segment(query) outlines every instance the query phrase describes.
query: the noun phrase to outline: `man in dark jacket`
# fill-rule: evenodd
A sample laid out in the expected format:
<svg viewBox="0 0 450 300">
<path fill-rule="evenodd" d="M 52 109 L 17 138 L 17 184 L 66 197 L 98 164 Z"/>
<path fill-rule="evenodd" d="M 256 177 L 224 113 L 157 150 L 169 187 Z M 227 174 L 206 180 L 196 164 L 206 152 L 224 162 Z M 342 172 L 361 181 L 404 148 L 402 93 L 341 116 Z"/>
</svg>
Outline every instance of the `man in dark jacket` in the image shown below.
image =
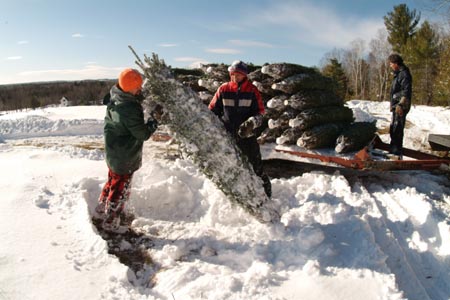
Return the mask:
<svg viewBox="0 0 450 300">
<path fill-rule="evenodd" d="M 107 230 L 113 230 L 118 228 L 120 224 L 120 216 L 129 197 L 133 173 L 141 167 L 142 159 L 143 142 L 149 139 L 157 127 L 157 122 L 151 118 L 145 123 L 144 118 L 143 109 L 141 105 L 141 86 L 143 81 L 139 71 L 132 69 L 125 69 L 119 76 L 118 84 L 113 86 L 110 91 L 111 98 L 106 110 L 104 129 L 105 151 L 107 164 L 109 169 L 108 176 L 108 180 L 104 186 L 99 199 L 99 204 L 96 209 L 97 214 L 104 215 L 103 228 Z"/>
<path fill-rule="evenodd" d="M 271 185 L 270 178 L 264 173 L 259 144 L 252 130 L 262 125 L 262 115 L 266 112 L 258 89 L 247 79 L 248 67 L 243 61 L 235 61 L 228 69 L 230 76 L 230 82 L 224 84 L 219 87 L 209 105 L 209 109 L 222 119 L 227 130 L 235 139 L 238 146 L 251 163 L 256 174 L 261 177 L 265 191 L 268 197 L 271 197 Z"/>
<path fill-rule="evenodd" d="M 406 116 L 409 111 L 411 106 L 412 86 L 412 78 L 408 67 L 404 65 L 402 57 L 397 54 L 391 54 L 388 59 L 394 74 L 394 78 L 392 83 L 390 95 L 390 110 L 392 113 L 392 118 L 390 126 L 390 136 L 391 140 L 390 145 L 390 153 L 397 156 L 400 159 L 402 159 L 404 128 L 405 128 Z"/>
</svg>

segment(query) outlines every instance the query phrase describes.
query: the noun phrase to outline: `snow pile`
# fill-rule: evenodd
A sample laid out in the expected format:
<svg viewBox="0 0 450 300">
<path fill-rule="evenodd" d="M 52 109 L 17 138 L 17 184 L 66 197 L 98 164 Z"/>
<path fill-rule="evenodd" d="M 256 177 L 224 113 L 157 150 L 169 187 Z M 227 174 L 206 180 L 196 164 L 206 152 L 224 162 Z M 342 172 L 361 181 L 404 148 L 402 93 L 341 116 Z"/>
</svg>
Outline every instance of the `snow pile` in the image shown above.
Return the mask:
<svg viewBox="0 0 450 300">
<path fill-rule="evenodd" d="M 13 139 L 33 137 L 64 136 L 79 135 L 79 132 L 83 132 L 83 135 L 99 135 L 103 133 L 103 120 L 98 118 L 100 110 L 90 106 L 80 106 L 80 115 L 86 116 L 86 118 L 79 119 L 73 116 L 73 110 L 69 107 L 60 108 L 50 107 L 45 109 L 33 111 L 26 111 L 18 113 L 11 113 L 1 116 L 1 126 L 0 133 L 3 139 Z M 59 117 L 55 117 L 56 113 Z"/>
</svg>

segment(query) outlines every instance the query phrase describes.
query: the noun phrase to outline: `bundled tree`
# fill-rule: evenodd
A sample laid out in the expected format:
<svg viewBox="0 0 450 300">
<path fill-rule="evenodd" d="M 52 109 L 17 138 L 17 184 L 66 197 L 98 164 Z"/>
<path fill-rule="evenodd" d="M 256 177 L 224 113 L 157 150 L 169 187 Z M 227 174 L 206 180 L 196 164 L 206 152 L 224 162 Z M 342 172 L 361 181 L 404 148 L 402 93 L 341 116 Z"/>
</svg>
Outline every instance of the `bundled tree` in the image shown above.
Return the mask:
<svg viewBox="0 0 450 300">
<path fill-rule="evenodd" d="M 289 95 L 285 94 L 281 94 L 283 95 L 276 96 L 270 99 L 267 103 L 267 107 L 271 109 L 282 111 L 285 107 L 285 101 L 289 99 Z"/>
<path fill-rule="evenodd" d="M 254 81 L 252 82 L 257 88 L 260 91 L 263 102 L 266 103 L 273 97 L 281 94 L 281 92 L 273 89 L 271 87 L 271 83 L 274 82 L 270 79 L 267 79 L 261 82 L 259 81 Z"/>
<path fill-rule="evenodd" d="M 345 128 L 341 134 L 337 137 L 335 151 L 339 153 L 344 153 L 353 151 L 358 150 L 362 148 L 368 144 L 373 138 L 377 130 L 375 122 L 355 122 Z"/>
<path fill-rule="evenodd" d="M 335 84 L 331 78 L 324 76 L 317 72 L 311 73 L 301 73 L 293 75 L 282 80 L 272 85 L 272 89 L 281 91 L 288 94 L 293 94 L 306 89 L 310 89 L 312 90 L 317 89 L 322 90 L 335 91 Z"/>
<path fill-rule="evenodd" d="M 353 115 L 353 111 L 349 108 L 345 106 L 329 106 L 327 107 L 322 107 L 304 110 L 301 112 L 294 118 L 289 121 L 289 125 L 292 127 L 298 127 L 303 130 L 311 128 L 322 124 L 338 122 L 336 123 L 345 123 L 350 124 L 354 119 Z"/>
<path fill-rule="evenodd" d="M 300 137 L 301 137 L 304 132 L 300 127 L 291 127 L 282 132 L 282 133 L 276 140 L 275 142 L 280 145 L 289 144 L 295 144 Z"/>
<path fill-rule="evenodd" d="M 290 107 L 286 107 L 283 111 L 277 118 L 273 118 L 269 119 L 268 123 L 268 127 L 271 128 L 280 127 L 284 127 L 289 126 L 289 122 L 290 120 L 295 118 L 300 112 L 300 111 Z"/>
<path fill-rule="evenodd" d="M 261 72 L 268 75 L 273 78 L 277 80 L 286 78 L 294 75 L 301 74 L 314 74 L 317 72 L 312 68 L 306 67 L 299 65 L 295 64 L 283 63 L 273 63 L 275 64 L 266 65 L 261 68 Z"/>
<path fill-rule="evenodd" d="M 344 128 L 345 128 L 346 124 L 338 123 L 329 123 L 317 126 L 316 126 L 303 132 L 302 136 L 297 140 L 297 145 L 309 149 L 327 148 L 333 146 L 337 138 Z"/>
<path fill-rule="evenodd" d="M 262 131 L 260 135 L 258 136 L 257 140 L 259 144 L 269 143 L 273 143 L 277 141 L 276 140 L 285 130 L 289 128 L 288 126 L 278 126 L 280 127 L 270 128 L 268 127 Z"/>
<path fill-rule="evenodd" d="M 340 106 L 344 104 L 342 98 L 336 94 L 330 91 L 326 90 L 304 90 L 294 94 L 284 101 L 284 104 L 298 110 L 302 110 L 312 108 L 327 106 Z"/>
</svg>

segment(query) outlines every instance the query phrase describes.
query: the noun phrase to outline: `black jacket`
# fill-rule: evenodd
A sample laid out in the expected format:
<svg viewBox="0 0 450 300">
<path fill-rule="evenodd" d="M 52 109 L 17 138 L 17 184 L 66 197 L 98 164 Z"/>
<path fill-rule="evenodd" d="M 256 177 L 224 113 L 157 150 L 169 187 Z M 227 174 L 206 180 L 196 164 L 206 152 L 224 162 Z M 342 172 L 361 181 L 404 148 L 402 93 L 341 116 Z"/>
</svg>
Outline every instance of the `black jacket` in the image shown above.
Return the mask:
<svg viewBox="0 0 450 300">
<path fill-rule="evenodd" d="M 412 78 L 408 67 L 402 65 L 399 70 L 394 72 L 394 77 L 391 88 L 390 97 L 391 110 L 395 109 L 395 108 L 399 103 L 402 97 L 406 97 L 406 103 L 402 103 L 402 107 L 407 113 L 410 109 L 411 104 L 412 88 Z"/>
<path fill-rule="evenodd" d="M 237 83 L 233 82 L 224 83 L 219 87 L 209 105 L 209 109 L 222 119 L 228 132 L 232 133 L 234 135 L 236 134 L 241 124 L 251 117 L 259 114 L 263 115 L 265 113 L 265 109 L 263 103 L 260 93 L 256 87 L 246 78 L 239 86 Z"/>
</svg>

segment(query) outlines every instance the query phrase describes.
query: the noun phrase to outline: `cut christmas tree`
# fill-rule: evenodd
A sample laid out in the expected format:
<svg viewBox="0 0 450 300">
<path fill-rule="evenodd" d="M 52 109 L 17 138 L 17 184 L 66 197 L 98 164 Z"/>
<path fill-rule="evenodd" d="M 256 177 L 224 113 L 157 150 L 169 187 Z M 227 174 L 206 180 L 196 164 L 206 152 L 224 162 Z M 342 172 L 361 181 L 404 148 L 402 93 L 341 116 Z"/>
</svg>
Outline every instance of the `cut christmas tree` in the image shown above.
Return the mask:
<svg viewBox="0 0 450 300">
<path fill-rule="evenodd" d="M 266 196 L 261 179 L 255 174 L 251 165 L 241 153 L 233 139 L 229 136 L 219 118 L 212 113 L 193 90 L 174 79 L 170 68 L 154 53 L 152 57 L 144 56 L 143 62 L 130 46 L 137 59 L 136 63 L 143 70 L 146 80 L 143 88 L 148 100 L 162 106 L 165 112 L 169 114 L 168 126 L 175 135 L 176 139 L 183 143 L 183 150 L 187 155 L 212 182 L 226 195 L 229 200 L 238 205 L 262 222 L 275 222 L 279 221 L 279 215 L 270 199 Z"/>
</svg>

